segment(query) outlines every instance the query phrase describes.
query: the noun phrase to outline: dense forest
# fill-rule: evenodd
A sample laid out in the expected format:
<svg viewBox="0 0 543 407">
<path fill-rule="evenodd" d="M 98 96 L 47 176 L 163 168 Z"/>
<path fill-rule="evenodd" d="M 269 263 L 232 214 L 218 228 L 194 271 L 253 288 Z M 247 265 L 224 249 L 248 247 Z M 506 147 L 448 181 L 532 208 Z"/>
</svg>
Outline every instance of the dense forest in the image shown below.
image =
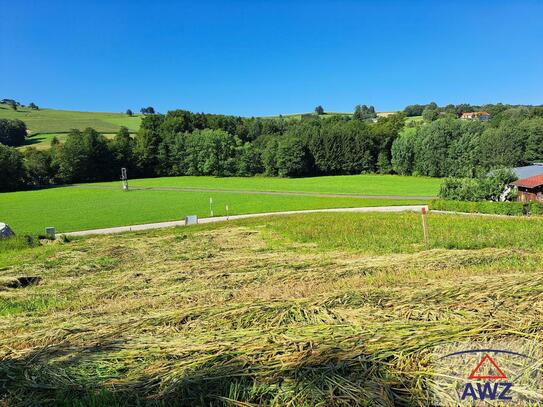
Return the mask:
<svg viewBox="0 0 543 407">
<path fill-rule="evenodd" d="M 24 143 L 25 123 L 0 119 L 0 190 L 5 191 L 52 184 L 111 180 L 118 179 L 121 167 L 127 167 L 130 178 L 183 175 L 250 176 L 259 174 L 287 177 L 371 173 L 414 175 L 476 177 L 493 168 L 517 166 L 543 159 L 543 107 L 501 105 L 470 106 L 466 104 L 441 107 L 432 104 L 407 106 L 404 111 L 376 119 L 373 107 L 357 106 L 353 115 L 304 115 L 301 120 L 285 118 L 252 118 L 196 113 L 183 110 L 170 111 L 166 114 L 148 114 L 143 117 L 140 132 L 134 137 L 123 127 L 111 141 L 89 127 L 85 131 L 73 130 L 62 145 L 54 139 L 50 149 L 42 151 L 29 147 L 22 151 L 11 147 Z M 490 113 L 490 121 L 460 120 L 461 113 L 480 110 Z M 412 115 L 423 118 L 409 119 Z"/>
</svg>

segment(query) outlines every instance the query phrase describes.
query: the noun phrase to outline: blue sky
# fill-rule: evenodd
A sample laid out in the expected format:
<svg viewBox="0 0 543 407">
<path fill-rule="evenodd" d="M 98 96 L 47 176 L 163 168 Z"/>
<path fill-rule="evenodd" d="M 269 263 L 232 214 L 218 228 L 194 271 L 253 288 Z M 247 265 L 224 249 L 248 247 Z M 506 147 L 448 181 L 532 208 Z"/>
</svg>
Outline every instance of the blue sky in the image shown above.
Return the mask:
<svg viewBox="0 0 543 407">
<path fill-rule="evenodd" d="M 311 111 L 318 103 L 327 111 L 352 111 L 356 104 L 373 104 L 378 111 L 397 110 L 408 104 L 435 101 L 439 104 L 470 102 L 475 103 L 495 102 L 543 104 L 543 1 L 297 1 L 148 1 L 48 1 L 0 0 L 0 98 L 14 98 L 26 104 L 32 101 L 44 107 L 94 111 L 124 111 L 150 105 L 162 112 L 176 108 L 215 113 L 243 115 L 265 115 Z"/>
</svg>

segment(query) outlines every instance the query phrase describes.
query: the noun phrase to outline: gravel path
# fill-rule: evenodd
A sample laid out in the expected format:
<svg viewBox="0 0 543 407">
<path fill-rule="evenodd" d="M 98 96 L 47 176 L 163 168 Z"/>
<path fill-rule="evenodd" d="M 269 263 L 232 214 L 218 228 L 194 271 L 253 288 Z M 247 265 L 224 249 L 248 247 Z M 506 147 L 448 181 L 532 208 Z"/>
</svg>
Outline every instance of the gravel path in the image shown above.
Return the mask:
<svg viewBox="0 0 543 407">
<path fill-rule="evenodd" d="M 327 209 L 305 210 L 277 212 L 260 213 L 239 215 L 203 218 L 199 219 L 199 224 L 203 224 L 258 217 L 281 215 L 312 213 L 337 212 L 404 212 L 409 211 L 420 212 L 422 208 L 429 208 L 425 205 L 411 205 L 407 206 L 389 206 L 373 207 L 351 208 L 339 208 Z M 184 220 L 174 221 L 125 226 L 64 233 L 57 233 L 57 235 L 62 234 L 66 236 L 79 236 L 98 235 L 120 233 L 133 231 L 137 231 L 182 226 L 186 226 Z"/>
</svg>

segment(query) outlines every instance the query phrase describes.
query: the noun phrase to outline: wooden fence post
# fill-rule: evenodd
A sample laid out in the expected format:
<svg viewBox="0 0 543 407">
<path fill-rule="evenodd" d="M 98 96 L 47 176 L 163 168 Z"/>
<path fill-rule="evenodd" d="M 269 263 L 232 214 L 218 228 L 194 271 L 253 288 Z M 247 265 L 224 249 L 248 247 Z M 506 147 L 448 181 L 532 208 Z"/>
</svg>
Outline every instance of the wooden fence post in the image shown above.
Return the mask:
<svg viewBox="0 0 543 407">
<path fill-rule="evenodd" d="M 427 211 L 425 207 L 422 207 L 421 210 L 422 218 L 423 234 L 424 238 L 424 242 L 427 246 L 429 243 L 429 232 L 428 228 Z"/>
</svg>

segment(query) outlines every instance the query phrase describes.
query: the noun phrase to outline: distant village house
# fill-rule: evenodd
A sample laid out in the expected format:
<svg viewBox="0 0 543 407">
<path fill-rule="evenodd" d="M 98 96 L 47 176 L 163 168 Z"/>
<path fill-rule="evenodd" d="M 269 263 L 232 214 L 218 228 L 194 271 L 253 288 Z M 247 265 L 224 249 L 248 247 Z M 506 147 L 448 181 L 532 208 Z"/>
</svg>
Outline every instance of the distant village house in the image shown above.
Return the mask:
<svg viewBox="0 0 543 407">
<path fill-rule="evenodd" d="M 465 120 L 478 120 L 482 122 L 487 121 L 489 120 L 490 116 L 491 115 L 487 112 L 481 111 L 483 112 L 466 112 L 461 115 L 460 119 Z"/>
</svg>

